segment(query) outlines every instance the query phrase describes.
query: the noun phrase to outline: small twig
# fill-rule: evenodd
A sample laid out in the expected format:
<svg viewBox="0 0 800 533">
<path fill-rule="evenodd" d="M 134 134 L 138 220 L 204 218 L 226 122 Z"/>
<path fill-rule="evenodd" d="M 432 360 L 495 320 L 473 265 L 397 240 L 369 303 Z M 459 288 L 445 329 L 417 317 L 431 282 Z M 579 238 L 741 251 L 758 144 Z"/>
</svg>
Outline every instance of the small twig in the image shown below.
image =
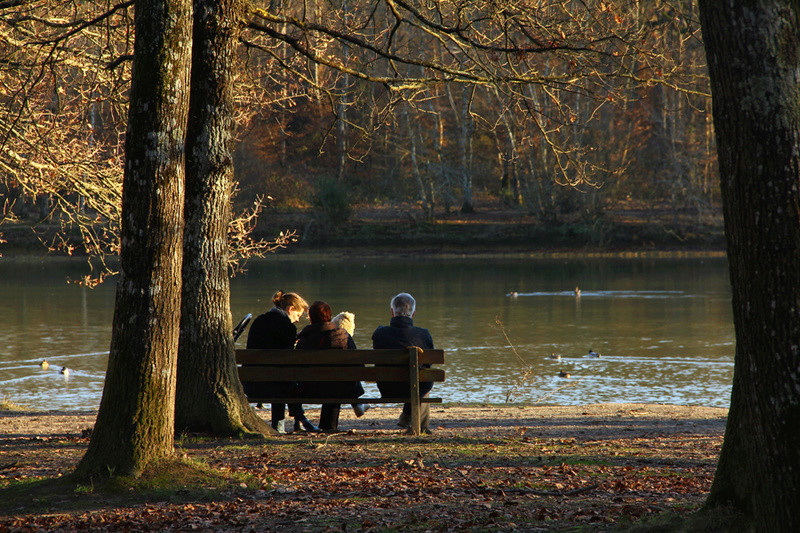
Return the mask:
<svg viewBox="0 0 800 533">
<path fill-rule="evenodd" d="M 513 344 L 507 334 L 503 324 L 499 317 L 495 317 L 495 321 L 503 335 L 507 343 L 516 357 L 524 367 L 524 371 L 522 375 L 511 388 L 506 395 L 505 403 L 509 403 L 516 390 L 524 383 L 526 382 L 528 378 L 533 372 L 531 365 L 521 357 Z"/>
<path fill-rule="evenodd" d="M 19 463 L 17 462 L 19 461 L 12 461 L 12 462 L 1 465 L 0 466 L 0 470 L 4 470 L 12 468 Z"/>
<path fill-rule="evenodd" d="M 331 437 L 331 435 L 326 435 L 325 438 L 324 442 L 320 443 L 314 443 L 313 437 L 310 438 L 310 446 L 312 446 L 318 449 L 327 446 L 328 442 Z"/>
<path fill-rule="evenodd" d="M 455 468 L 450 467 L 446 465 L 444 465 L 447 469 L 453 470 L 463 477 L 473 488 L 484 490 L 485 488 L 472 480 L 465 474 L 459 470 Z"/>
<path fill-rule="evenodd" d="M 558 392 L 563 389 L 570 387 L 575 386 L 579 384 L 581 380 L 579 379 L 572 382 L 561 386 L 547 394 L 533 401 L 533 403 L 538 403 L 546 399 L 550 396 Z"/>
</svg>

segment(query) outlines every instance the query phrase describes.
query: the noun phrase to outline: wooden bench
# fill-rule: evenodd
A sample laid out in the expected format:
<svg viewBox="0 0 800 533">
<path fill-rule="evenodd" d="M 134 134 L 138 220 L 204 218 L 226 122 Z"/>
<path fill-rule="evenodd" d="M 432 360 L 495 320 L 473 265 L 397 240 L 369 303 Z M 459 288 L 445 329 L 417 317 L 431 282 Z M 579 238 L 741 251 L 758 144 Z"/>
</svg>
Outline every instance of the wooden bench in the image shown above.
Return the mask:
<svg viewBox="0 0 800 533">
<path fill-rule="evenodd" d="M 414 346 L 408 349 L 306 350 L 266 349 L 236 349 L 236 359 L 240 381 L 244 383 L 273 382 L 296 382 L 356 381 L 369 382 L 385 381 L 407 383 L 409 393 L 401 397 L 388 398 L 348 397 L 283 397 L 247 396 L 251 403 L 355 404 L 411 403 L 411 431 L 417 435 L 421 433 L 420 403 L 442 403 L 442 398 L 419 398 L 419 382 L 444 382 L 445 370 L 438 368 L 420 368 L 420 365 L 444 364 L 444 350 L 423 350 Z"/>
</svg>

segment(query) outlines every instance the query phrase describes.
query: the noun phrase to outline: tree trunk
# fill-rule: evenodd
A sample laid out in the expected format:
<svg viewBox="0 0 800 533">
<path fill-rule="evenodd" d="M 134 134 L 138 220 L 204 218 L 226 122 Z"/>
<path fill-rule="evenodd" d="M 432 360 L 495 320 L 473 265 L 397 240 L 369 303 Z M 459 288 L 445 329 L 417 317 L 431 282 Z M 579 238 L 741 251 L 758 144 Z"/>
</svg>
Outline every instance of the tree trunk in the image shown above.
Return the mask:
<svg viewBox="0 0 800 533">
<path fill-rule="evenodd" d="M 113 475 L 138 475 L 151 461 L 169 456 L 173 453 L 175 378 L 179 328 L 183 221 L 184 143 L 188 109 L 191 38 L 191 2 L 187 0 L 140 0 L 135 13 L 135 52 L 132 76 L 123 185 L 120 265 L 108 367 L 102 399 L 90 444 L 76 471 L 77 476 L 83 478 Z"/>
<path fill-rule="evenodd" d="M 699 6 L 713 92 L 713 112 L 717 141 L 737 343 L 731 405 L 719 463 L 706 507 L 731 505 L 753 521 L 748 527 L 761 531 L 800 531 L 800 328 L 800 93 L 797 73 L 800 66 L 800 9 L 795 1 L 723 2 L 701 0 Z"/>
<path fill-rule="evenodd" d="M 473 213 L 475 210 L 473 201 L 472 188 L 471 147 L 473 128 L 472 117 L 470 113 L 470 106 L 472 95 L 472 88 L 465 85 L 462 92 L 461 108 L 460 131 L 458 142 L 459 149 L 462 193 L 463 197 L 461 211 L 463 213 Z"/>
<path fill-rule="evenodd" d="M 230 217 L 230 197 L 233 173 L 232 152 L 232 76 L 235 47 L 237 43 L 239 0 L 195 0 L 191 94 L 187 142 L 184 254 L 181 329 L 177 381 L 175 425 L 176 432 L 186 431 L 209 432 L 218 435 L 234 435 L 249 431 L 266 434 L 271 432 L 270 428 L 250 407 L 238 378 L 235 361 L 230 302 L 227 233 Z"/>
<path fill-rule="evenodd" d="M 427 198 L 425 185 L 423 182 L 417 155 L 418 145 L 417 133 L 413 127 L 408 106 L 402 109 L 402 119 L 405 123 L 409 138 L 411 165 L 411 171 L 415 178 L 419 195 L 419 199 L 424 211 L 429 218 L 432 210 Z M 413 122 L 418 122 L 418 119 Z"/>
</svg>

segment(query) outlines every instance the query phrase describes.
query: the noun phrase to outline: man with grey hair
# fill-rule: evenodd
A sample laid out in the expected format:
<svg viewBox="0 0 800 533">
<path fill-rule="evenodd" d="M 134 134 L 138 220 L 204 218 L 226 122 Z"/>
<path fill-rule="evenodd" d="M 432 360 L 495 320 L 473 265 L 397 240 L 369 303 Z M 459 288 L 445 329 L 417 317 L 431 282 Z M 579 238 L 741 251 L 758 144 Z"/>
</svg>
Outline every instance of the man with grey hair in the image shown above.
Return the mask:
<svg viewBox="0 0 800 533">
<path fill-rule="evenodd" d="M 400 293 L 393 298 L 390 303 L 391 315 L 390 326 L 379 326 L 372 335 L 373 349 L 396 349 L 416 346 L 424 349 L 434 349 L 432 337 L 427 329 L 414 326 L 413 319 L 416 309 L 415 299 L 409 293 Z M 383 397 L 396 397 L 405 395 L 407 388 L 400 382 L 378 382 L 377 386 Z M 421 428 L 424 433 L 429 433 L 430 403 L 421 403 Z M 410 430 L 411 404 L 405 403 L 397 425 Z M 426 397 L 432 388 L 433 382 L 420 382 L 420 397 Z"/>
</svg>

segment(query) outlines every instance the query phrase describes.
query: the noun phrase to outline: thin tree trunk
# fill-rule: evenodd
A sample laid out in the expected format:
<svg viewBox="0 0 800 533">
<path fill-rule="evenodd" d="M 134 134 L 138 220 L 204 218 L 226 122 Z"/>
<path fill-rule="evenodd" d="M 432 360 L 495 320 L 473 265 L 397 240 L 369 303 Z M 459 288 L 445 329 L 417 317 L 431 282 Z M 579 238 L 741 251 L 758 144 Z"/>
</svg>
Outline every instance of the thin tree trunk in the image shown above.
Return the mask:
<svg viewBox="0 0 800 533">
<path fill-rule="evenodd" d="M 432 102 L 430 105 L 430 109 L 435 121 L 435 131 L 433 131 L 433 135 L 434 151 L 437 157 L 439 181 L 441 186 L 440 193 L 441 202 L 443 206 L 445 214 L 449 214 L 452 202 L 451 203 L 452 193 L 450 183 L 447 173 L 445 156 L 444 151 L 444 120 L 441 112 L 434 111 Z M 430 189 L 430 195 L 433 199 L 433 178 L 429 181 Z"/>
<path fill-rule="evenodd" d="M 736 339 L 735 364 L 731 403 L 721 455 L 706 507 L 730 505 L 753 521 L 738 527 L 763 531 L 800 531 L 800 328 L 800 84 L 797 73 L 800 68 L 800 8 L 796 2 L 780 1 L 756 2 L 721 2 L 701 0 L 699 6 L 713 94 L 713 107 L 731 281 Z"/>
<path fill-rule="evenodd" d="M 230 219 L 230 199 L 233 172 L 232 151 L 232 77 L 235 48 L 238 36 L 240 0 L 195 0 L 191 97 L 187 142 L 184 250 L 181 329 L 177 381 L 175 431 L 209 432 L 218 435 L 235 435 L 250 431 L 265 434 L 271 433 L 269 426 L 255 414 L 248 402 L 238 378 L 235 361 L 230 302 L 227 232 Z"/>
<path fill-rule="evenodd" d="M 405 123 L 410 143 L 410 152 L 412 171 L 416 181 L 419 194 L 419 198 L 424 211 L 429 215 L 430 213 L 429 205 L 424 184 L 422 178 L 417 155 L 418 143 L 417 134 L 412 124 L 408 107 L 405 107 L 402 112 L 402 117 Z"/>
<path fill-rule="evenodd" d="M 183 221 L 184 143 L 189 101 L 189 81 L 191 38 L 191 2 L 187 0 L 140 0 L 135 15 L 136 34 L 123 184 L 120 268 L 108 367 L 102 399 L 89 446 L 76 471 L 79 478 L 115 475 L 137 475 L 153 461 L 173 454 L 175 379 L 179 328 Z"/>
<path fill-rule="evenodd" d="M 461 212 L 466 213 L 471 213 L 475 211 L 472 193 L 471 157 L 472 137 L 473 127 L 472 118 L 469 111 L 472 90 L 469 86 L 465 86 L 462 91 L 459 145 L 462 193 L 462 203 Z"/>
<path fill-rule="evenodd" d="M 338 159 L 337 174 L 336 178 L 339 184 L 342 184 L 346 174 L 347 166 L 348 139 L 349 129 L 347 120 L 350 84 L 349 75 L 345 73 L 340 73 L 341 78 L 338 84 L 338 102 L 337 106 L 338 134 L 337 142 L 338 148 Z M 342 44 L 342 62 L 346 65 L 349 61 L 350 49 L 346 44 Z M 348 5 L 347 0 L 342 0 L 342 14 L 346 17 L 348 13 Z"/>
</svg>

